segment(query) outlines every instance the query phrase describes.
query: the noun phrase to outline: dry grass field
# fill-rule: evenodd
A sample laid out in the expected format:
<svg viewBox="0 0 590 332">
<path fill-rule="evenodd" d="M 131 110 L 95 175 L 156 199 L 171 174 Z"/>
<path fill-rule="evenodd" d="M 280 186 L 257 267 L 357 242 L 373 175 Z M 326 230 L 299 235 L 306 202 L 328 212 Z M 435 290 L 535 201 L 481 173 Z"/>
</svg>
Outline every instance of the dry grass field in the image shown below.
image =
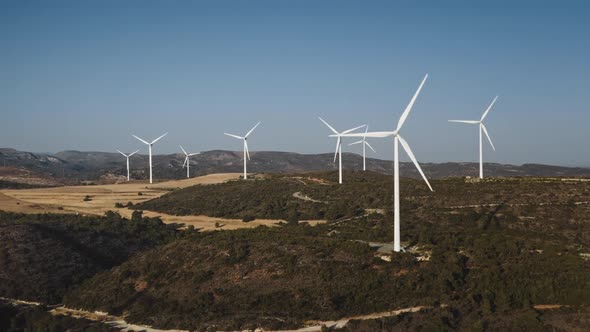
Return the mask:
<svg viewBox="0 0 590 332">
<path fill-rule="evenodd" d="M 102 215 L 108 211 L 115 211 L 126 217 L 130 217 L 133 210 L 126 208 L 115 208 L 116 203 L 126 204 L 130 202 L 135 204 L 159 197 L 174 189 L 197 185 L 219 184 L 230 180 L 238 179 L 241 173 L 219 173 L 183 180 L 168 181 L 151 184 L 140 181 L 135 181 L 128 183 L 85 186 L 69 186 L 49 188 L 13 190 L 15 189 L 0 190 L 0 210 L 23 213 L 75 213 L 91 215 Z M 159 216 L 166 223 L 180 223 L 204 230 L 250 228 L 262 225 L 276 225 L 280 220 L 259 219 L 246 223 L 238 219 L 230 219 L 214 218 L 206 216 L 175 216 L 157 212 L 144 211 L 144 215 L 152 217 Z M 215 227 L 217 222 L 221 227 Z"/>
</svg>

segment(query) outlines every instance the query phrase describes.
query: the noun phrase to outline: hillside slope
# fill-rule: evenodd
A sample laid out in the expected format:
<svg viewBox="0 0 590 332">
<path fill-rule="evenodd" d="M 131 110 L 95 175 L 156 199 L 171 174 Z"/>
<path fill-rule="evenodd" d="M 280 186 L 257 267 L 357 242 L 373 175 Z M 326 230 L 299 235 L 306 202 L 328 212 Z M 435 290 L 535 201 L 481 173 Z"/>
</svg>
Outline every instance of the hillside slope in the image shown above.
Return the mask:
<svg viewBox="0 0 590 332">
<path fill-rule="evenodd" d="M 127 313 L 130 321 L 165 328 L 232 330 L 261 327 L 272 329 L 301 327 L 309 320 L 330 320 L 416 306 L 438 306 L 443 304 L 449 308 L 419 317 L 431 317 L 430 330 L 512 329 L 553 331 L 555 316 L 541 315 L 535 305 L 562 305 L 567 307 L 557 313 L 581 320 L 590 304 L 590 262 L 585 257 L 590 256 L 590 183 L 557 179 L 492 179 L 477 183 L 456 179 L 433 180 L 435 192 L 431 193 L 417 180 L 406 180 L 402 185 L 402 241 L 407 253 L 391 253 L 390 243 L 394 233 L 390 216 L 375 213 L 337 220 L 313 227 L 304 224 L 234 231 L 222 231 L 193 235 L 136 256 L 119 266 L 98 274 L 67 294 L 65 300 L 68 305 L 118 314 Z M 302 186 L 311 188 L 306 194 L 315 199 L 356 200 L 361 205 L 383 194 L 390 185 L 386 175 L 358 173 L 347 177 L 356 190 L 339 192 L 346 187 L 320 183 L 334 181 L 335 174 L 316 174 L 312 180 L 304 179 Z M 255 210 L 269 198 L 280 198 L 282 187 L 291 185 L 297 176 L 273 176 L 266 180 L 233 182 L 217 187 L 229 192 L 235 187 L 245 201 L 243 208 Z M 404 316 L 385 322 L 393 330 L 419 325 L 409 323 L 410 318 Z M 186 195 L 224 197 L 205 188 L 187 188 Z M 315 197 L 313 183 L 332 194 Z M 380 322 L 367 322 L 356 326 L 369 330 Z M 277 189 L 258 196 L 258 187 L 272 189 Z M 237 204 L 230 198 L 228 205 Z"/>
<path fill-rule="evenodd" d="M 47 304 L 59 303 L 66 289 L 75 285 L 99 272 L 122 263 L 134 254 L 167 242 L 178 236 L 175 225 L 165 225 L 157 219 L 142 219 L 140 215 L 132 220 L 124 219 L 114 213 L 103 217 L 84 217 L 72 215 L 31 215 L 0 212 L 0 297 L 42 302 Z"/>
<path fill-rule="evenodd" d="M 467 327 L 482 319 L 495 323 L 521 311 L 533 312 L 533 305 L 551 303 L 578 307 L 590 305 L 590 266 L 564 243 L 553 243 L 527 239 L 526 233 L 509 231 L 501 226 L 482 231 L 476 223 L 462 222 L 447 230 L 432 224 L 412 224 L 404 234 L 417 240 L 418 247 L 415 252 L 396 254 L 385 260 L 365 243 L 327 235 L 346 227 L 337 225 L 301 226 L 218 232 L 194 236 L 142 254 L 115 268 L 97 275 L 66 295 L 65 302 L 69 306 L 120 314 L 127 312 L 129 321 L 164 328 L 238 330 L 258 328 L 281 329 L 300 327 L 308 320 L 326 320 L 416 306 L 435 306 L 442 302 L 457 309 L 455 323 Z M 375 223 L 364 223 L 361 229 L 368 231 Z M 441 329 L 454 328 L 442 321 L 438 323 Z"/>
<path fill-rule="evenodd" d="M 322 172 L 291 175 L 270 175 L 257 180 L 237 181 L 208 186 L 195 186 L 173 191 L 158 198 L 138 204 L 133 208 L 155 211 L 175 215 L 206 215 L 214 217 L 241 218 L 264 218 L 290 220 L 337 220 L 377 213 L 384 214 L 391 221 L 392 203 L 392 177 L 372 172 L 345 172 L 345 182 L 341 185 L 337 184 L 337 172 Z M 500 210 L 504 217 L 513 220 L 521 219 L 524 223 L 516 223 L 510 227 L 526 227 L 526 231 L 537 231 L 543 235 L 558 233 L 573 237 L 577 243 L 590 245 L 590 225 L 587 221 L 590 214 L 590 181 L 540 178 L 493 178 L 478 182 L 460 178 L 430 180 L 434 191 L 430 191 L 422 180 L 402 179 L 400 187 L 402 212 L 418 218 L 445 223 L 459 218 L 464 211 L 476 213 L 487 210 Z M 560 221 L 560 228 L 543 226 L 544 219 Z"/>
</svg>

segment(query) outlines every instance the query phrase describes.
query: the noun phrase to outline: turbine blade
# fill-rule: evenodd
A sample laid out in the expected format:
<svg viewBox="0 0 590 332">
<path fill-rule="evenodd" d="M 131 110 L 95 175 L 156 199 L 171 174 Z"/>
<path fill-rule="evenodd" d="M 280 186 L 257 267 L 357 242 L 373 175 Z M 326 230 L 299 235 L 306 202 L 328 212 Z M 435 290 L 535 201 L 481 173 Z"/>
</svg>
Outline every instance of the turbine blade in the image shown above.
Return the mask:
<svg viewBox="0 0 590 332">
<path fill-rule="evenodd" d="M 350 133 L 339 135 L 330 135 L 330 137 L 367 137 L 382 138 L 392 136 L 396 133 L 395 132 L 387 131 L 385 132 L 377 132 L 357 133 Z"/>
<path fill-rule="evenodd" d="M 126 157 L 130 157 L 128 156 L 124 153 L 118 150 L 115 150 L 124 156 Z"/>
<path fill-rule="evenodd" d="M 366 141 L 363 142 L 372 150 L 372 151 L 376 153 L 376 150 Z"/>
<path fill-rule="evenodd" d="M 433 191 L 433 190 L 428 180 L 422 170 L 408 144 L 401 136 L 397 136 L 404 149 L 412 161 L 431 191 Z"/>
<path fill-rule="evenodd" d="M 342 134 L 346 134 L 361 128 L 366 126 L 367 125 L 362 125 L 351 129 L 349 129 L 341 133 Z"/>
<path fill-rule="evenodd" d="M 365 141 L 361 140 L 359 141 L 348 144 L 350 146 L 362 143 Z"/>
<path fill-rule="evenodd" d="M 247 137 L 258 127 L 261 122 L 258 122 L 244 137 L 248 138 Z"/>
<path fill-rule="evenodd" d="M 476 124 L 480 123 L 480 121 L 470 120 L 447 120 L 450 122 L 461 123 Z"/>
<path fill-rule="evenodd" d="M 185 164 L 186 165 L 188 160 L 188 156 L 186 157 L 185 157 L 182 167 L 183 168 L 185 168 Z"/>
<path fill-rule="evenodd" d="M 168 134 L 169 133 L 166 133 L 162 135 L 153 141 L 152 142 L 151 144 L 154 144 L 159 140 Z"/>
<path fill-rule="evenodd" d="M 135 135 L 131 135 L 140 141 L 148 145 L 150 144 L 150 143 L 142 139 Z"/>
<path fill-rule="evenodd" d="M 482 129 L 491 145 L 491 146 L 495 152 L 495 148 L 491 139 L 484 124 L 482 122 L 481 127 Z"/>
<path fill-rule="evenodd" d="M 245 138 L 243 137 L 231 134 L 225 133 L 224 133 L 225 135 L 236 138 L 242 140 Z"/>
<path fill-rule="evenodd" d="M 184 148 L 180 145 L 179 146 L 185 155 L 189 155 L 188 154 Z"/>
<path fill-rule="evenodd" d="M 338 136 L 337 141 L 335 153 L 334 158 L 334 162 L 333 160 L 334 164 L 336 161 L 336 157 L 337 159 L 338 152 L 341 142 L 341 138 L 342 137 Z"/>
<path fill-rule="evenodd" d="M 244 143 L 247 156 L 248 160 L 250 160 L 250 158 L 248 146 L 247 140 L 244 139 Z"/>
<path fill-rule="evenodd" d="M 492 102 L 486 110 L 482 116 L 480 121 L 483 121 L 484 119 L 487 115 L 498 98 L 498 96 L 496 96 Z"/>
<path fill-rule="evenodd" d="M 129 155 L 129 157 L 135 154 L 140 151 L 139 149 L 135 151 Z"/>
<path fill-rule="evenodd" d="M 398 122 L 397 126 L 396 131 L 399 131 L 403 125 L 407 118 L 424 84 L 428 77 L 428 74 L 426 74 L 423 80 L 412 98 L 403 113 Z"/>
<path fill-rule="evenodd" d="M 188 155 L 190 156 L 198 155 L 201 153 L 192 153 L 190 154 Z"/>
<path fill-rule="evenodd" d="M 336 134 L 339 134 L 336 130 L 320 117 L 318 117 L 326 126 Z"/>
</svg>

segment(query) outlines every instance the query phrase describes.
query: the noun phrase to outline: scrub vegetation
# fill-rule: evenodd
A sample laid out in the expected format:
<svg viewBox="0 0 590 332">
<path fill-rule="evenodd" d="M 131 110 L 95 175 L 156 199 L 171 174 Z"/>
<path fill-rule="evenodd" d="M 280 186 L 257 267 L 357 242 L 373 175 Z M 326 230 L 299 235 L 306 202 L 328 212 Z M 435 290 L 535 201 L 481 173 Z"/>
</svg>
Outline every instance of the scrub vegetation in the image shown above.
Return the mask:
<svg viewBox="0 0 590 332">
<path fill-rule="evenodd" d="M 393 253 L 388 249 L 393 237 L 391 210 L 391 177 L 372 173 L 346 172 L 344 186 L 335 185 L 336 172 L 292 176 L 274 175 L 261 179 L 179 189 L 135 208 L 232 217 L 284 218 L 283 226 L 204 232 L 163 225 L 158 219 L 142 218 L 139 209 L 130 221 L 113 214 L 99 219 L 54 215 L 35 216 L 3 214 L 4 227 L 28 227 L 56 223 L 53 227 L 82 243 L 93 243 L 81 234 L 106 232 L 103 241 L 114 241 L 109 252 L 120 252 L 118 258 L 99 268 L 89 269 L 85 277 L 62 289 L 57 297 L 68 307 L 104 311 L 125 317 L 127 321 L 159 328 L 201 330 L 292 329 L 305 326 L 309 320 L 326 321 L 418 306 L 428 307 L 422 311 L 369 320 L 353 320 L 343 329 L 353 331 L 478 330 L 485 331 L 527 330 L 550 331 L 585 330 L 590 320 L 590 183 L 577 179 L 519 178 L 474 181 L 460 177 L 433 181 L 433 194 L 418 180 L 402 180 L 402 240 L 407 252 Z M 23 290 L 15 287 L 10 296 L 14 298 L 45 298 Z M 292 221 L 321 217 L 330 222 L 313 226 Z M 49 247 L 30 247 L 29 259 Z M 75 267 L 85 265 L 63 258 Z M 20 260 L 20 265 L 29 266 L 32 261 Z M 35 291 L 43 294 L 45 287 L 40 285 Z M 331 205 L 340 206 L 331 216 Z M 125 251 L 135 243 L 138 249 Z M 280 208 L 270 208 L 278 200 Z"/>
<path fill-rule="evenodd" d="M 180 236 L 176 225 L 166 225 L 156 218 L 143 218 L 138 211 L 132 219 L 125 219 L 115 213 L 109 213 L 103 217 L 90 216 L 86 217 L 69 214 L 43 214 L 37 215 L 0 212 L 0 297 L 31 301 L 40 301 L 47 304 L 60 303 L 66 290 L 99 272 L 120 264 L 139 252 L 170 241 Z"/>
</svg>

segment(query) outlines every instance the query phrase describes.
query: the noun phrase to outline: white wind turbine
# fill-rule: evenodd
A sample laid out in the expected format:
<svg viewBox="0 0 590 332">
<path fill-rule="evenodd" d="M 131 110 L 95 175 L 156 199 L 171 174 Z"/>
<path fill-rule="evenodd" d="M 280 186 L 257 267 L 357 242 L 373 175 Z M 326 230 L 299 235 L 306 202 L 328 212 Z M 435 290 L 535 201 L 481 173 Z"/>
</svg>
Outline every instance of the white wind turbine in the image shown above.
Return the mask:
<svg viewBox="0 0 590 332">
<path fill-rule="evenodd" d="M 479 150 L 480 170 L 479 175 L 482 180 L 483 178 L 483 147 L 482 132 L 484 133 L 488 140 L 493 150 L 495 151 L 495 148 L 485 126 L 483 123 L 483 121 L 495 103 L 499 96 L 496 96 L 483 114 L 479 121 L 473 120 L 449 120 L 449 122 L 465 123 L 470 124 L 479 124 Z"/>
<path fill-rule="evenodd" d="M 127 169 L 127 181 L 130 181 L 130 164 L 129 159 L 130 157 L 140 151 L 138 150 L 135 151 L 135 152 L 128 154 L 128 155 L 118 150 L 116 151 L 126 157 Z"/>
<path fill-rule="evenodd" d="M 244 165 L 244 173 L 243 178 L 247 180 L 247 160 L 250 160 L 250 158 L 248 146 L 247 141 L 248 137 L 257 127 L 261 122 L 258 122 L 251 130 L 247 132 L 245 136 L 239 136 L 231 134 L 225 133 L 224 132 L 225 135 L 239 139 L 243 141 Z"/>
<path fill-rule="evenodd" d="M 179 146 L 185 155 L 184 163 L 183 164 L 183 168 L 184 168 L 186 164 L 187 172 L 187 178 L 191 177 L 190 176 L 190 172 L 189 168 L 190 166 L 190 162 L 189 157 L 192 156 L 200 154 L 201 153 L 190 153 L 192 154 L 187 153 L 185 149 L 180 145 Z"/>
<path fill-rule="evenodd" d="M 149 157 L 149 170 L 150 180 L 150 184 L 153 183 L 152 172 L 152 145 L 156 143 L 159 140 L 168 134 L 169 133 L 165 133 L 151 142 L 148 142 L 142 139 L 135 135 L 131 135 L 140 141 L 148 145 Z"/>
<path fill-rule="evenodd" d="M 431 191 L 433 190 L 410 148 L 409 144 L 398 134 L 408 116 L 415 102 L 415 101 L 428 77 L 427 73 L 411 100 L 402 114 L 394 131 L 355 133 L 347 134 L 341 136 L 350 137 L 374 137 L 381 138 L 393 136 L 394 138 L 394 251 L 398 252 L 401 250 L 400 245 L 400 225 L 399 192 L 399 162 L 398 143 L 400 143 L 412 161 Z"/>
<path fill-rule="evenodd" d="M 337 156 L 339 160 L 339 184 L 342 184 L 342 146 L 341 142 L 342 140 L 342 136 L 353 131 L 361 128 L 365 126 L 366 125 L 363 125 L 344 131 L 340 133 L 336 130 L 320 117 L 319 116 L 319 120 L 321 120 L 334 134 L 328 136 L 333 137 L 337 137 L 337 141 L 335 154 L 334 157 L 334 164 L 336 161 Z"/>
<path fill-rule="evenodd" d="M 356 142 L 350 143 L 349 146 L 358 144 L 362 144 L 363 146 L 363 171 L 366 171 L 366 147 L 369 147 L 372 151 L 376 153 L 375 149 L 366 141 L 366 136 L 363 136 L 362 140 L 360 140 Z M 368 126 L 366 126 L 365 134 L 366 133 L 368 132 Z"/>
</svg>

